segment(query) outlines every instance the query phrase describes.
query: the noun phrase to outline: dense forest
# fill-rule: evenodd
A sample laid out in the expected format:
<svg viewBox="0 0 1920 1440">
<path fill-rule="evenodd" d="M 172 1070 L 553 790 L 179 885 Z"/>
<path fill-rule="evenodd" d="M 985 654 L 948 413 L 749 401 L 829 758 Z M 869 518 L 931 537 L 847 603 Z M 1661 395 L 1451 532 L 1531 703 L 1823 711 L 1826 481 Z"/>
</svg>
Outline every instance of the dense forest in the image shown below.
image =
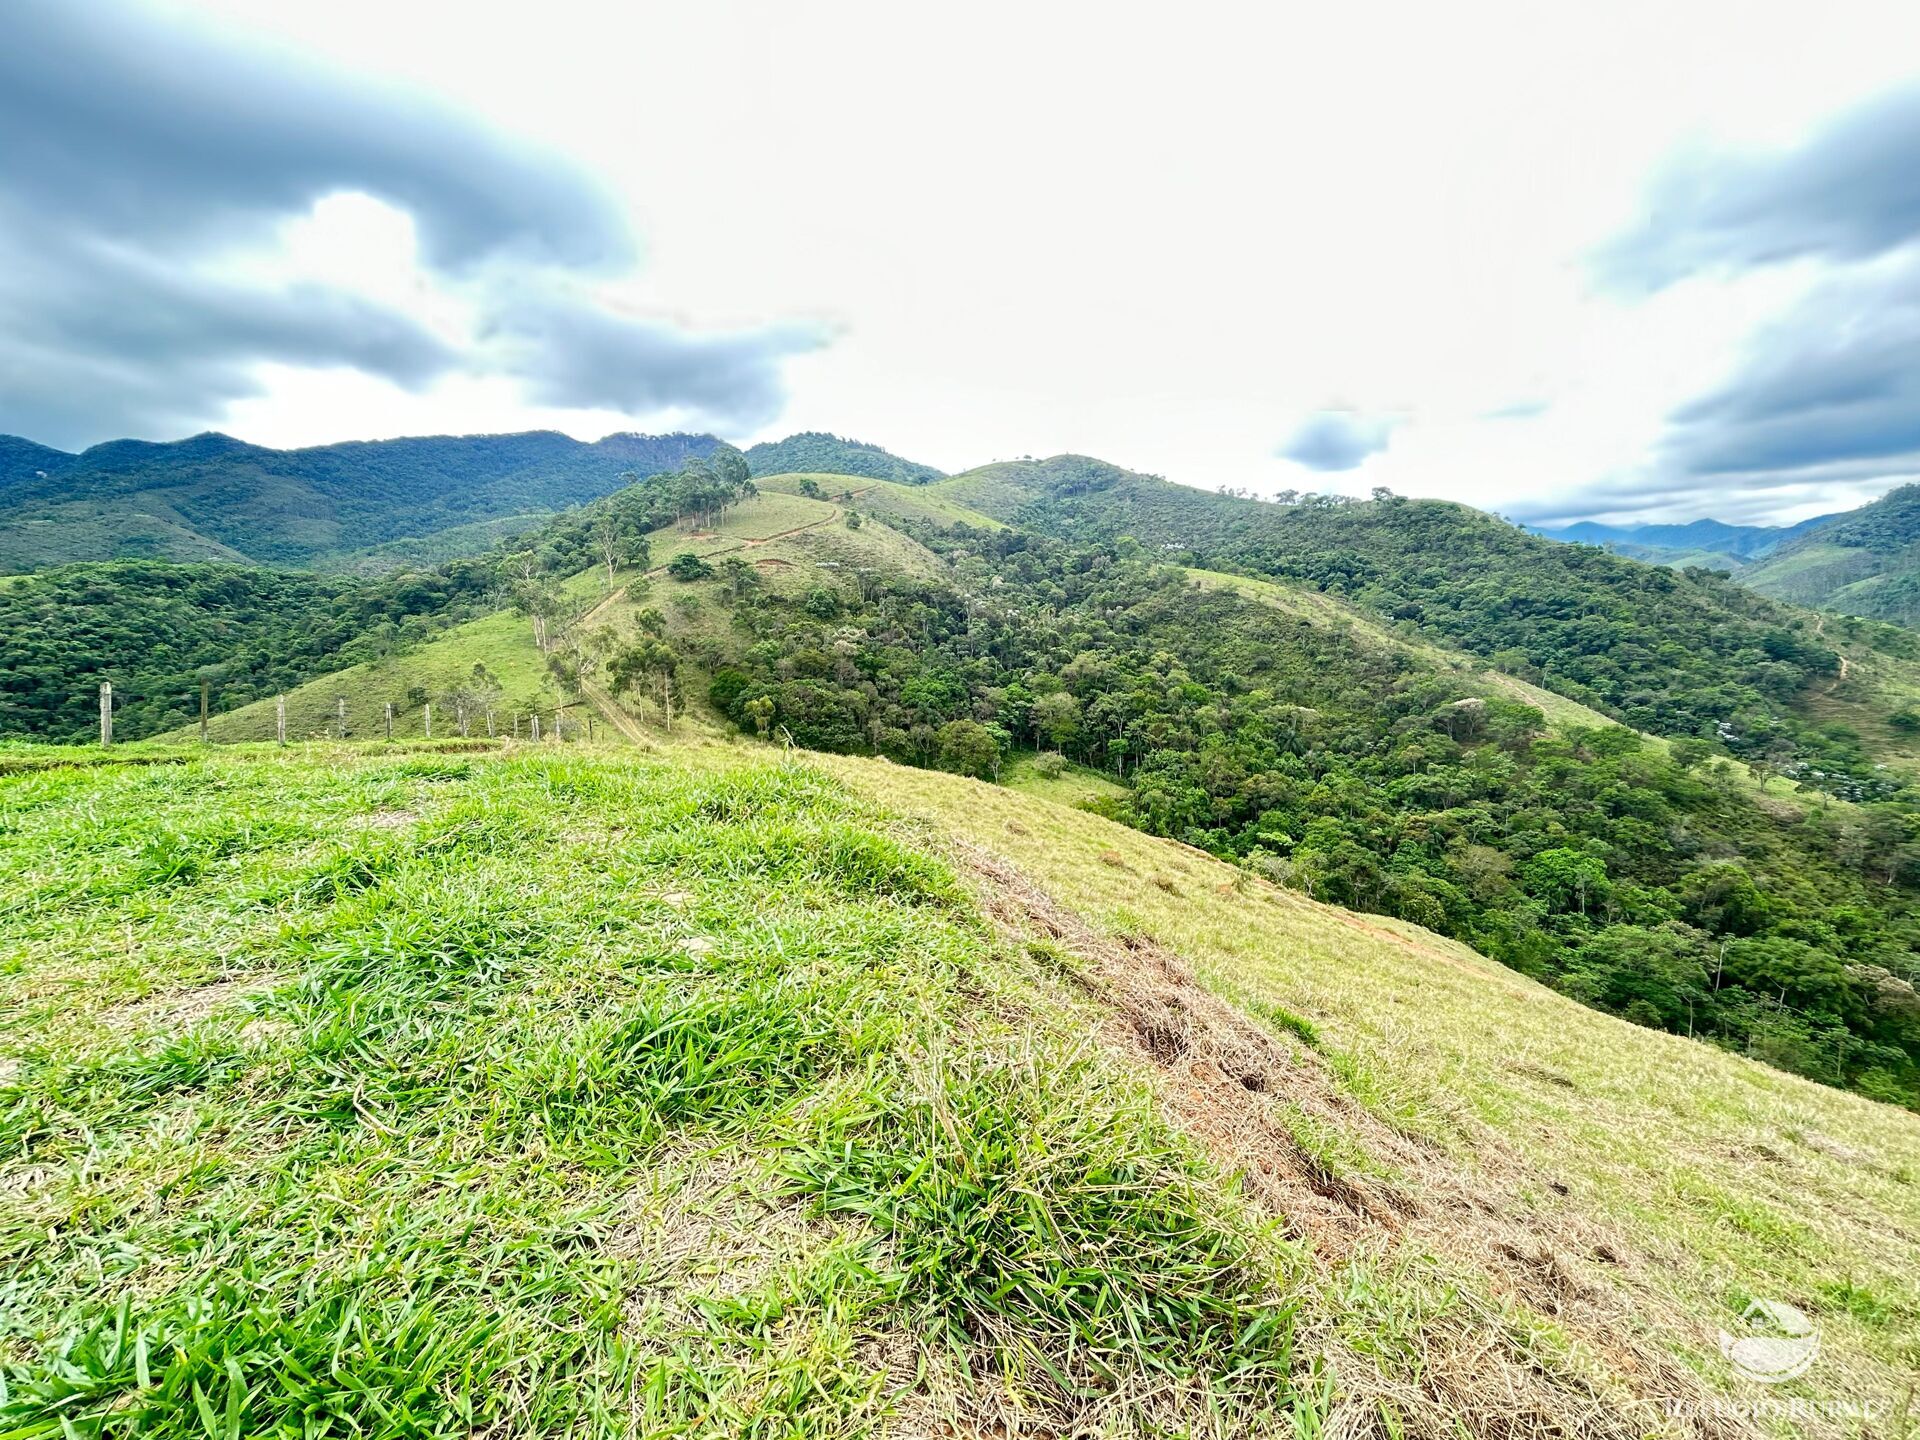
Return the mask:
<svg viewBox="0 0 1920 1440">
<path fill-rule="evenodd" d="M 1369 502 L 1284 494 L 1278 503 L 1195 491 L 1091 461 L 1052 471 L 1015 511 L 1022 526 L 1084 544 L 1136 539 L 1154 553 L 1187 563 L 1311 585 L 1413 632 L 1482 657 L 1495 667 L 1568 696 L 1649 734 L 1709 741 L 1740 758 L 1855 800 L 1885 798 L 1892 783 L 1848 732 L 1811 725 L 1797 713 L 1796 701 L 1812 687 L 1837 679 L 1839 658 L 1805 617 L 1710 570 L 1678 571 L 1634 562 L 1598 549 L 1550 542 L 1462 505 L 1381 495 Z M 1875 640 L 1906 653 L 1909 637 L 1890 630 Z"/>
<path fill-rule="evenodd" d="M 1799 1072 L 1906 1104 L 1920 1104 L 1920 995 L 1914 990 L 1920 862 L 1908 805 L 1762 796 L 1703 739 L 1660 748 L 1623 726 L 1550 732 L 1539 711 L 1419 664 L 1409 653 L 1369 645 L 1226 592 L 1196 590 L 1181 571 L 1143 558 L 1136 545 L 1070 546 L 1018 534 L 925 536 L 953 562 L 952 583 L 885 581 L 820 587 L 796 601 L 736 588 L 733 643 L 697 657 L 712 669 L 712 701 L 746 731 L 789 735 L 796 743 L 991 776 L 1016 747 L 1099 768 L 1128 788 L 1106 807 L 1118 818 L 1230 857 L 1326 901 L 1417 921 L 1633 1021 L 1709 1038 Z"/>
<path fill-rule="evenodd" d="M 208 679 L 214 706 L 226 709 L 291 687 L 315 676 L 404 648 L 449 624 L 491 607 L 497 582 L 492 564 L 464 560 L 430 571 L 372 581 L 243 566 L 131 560 L 69 566 L 0 581 L 0 631 L 8 637 L 0 668 L 0 735 L 69 742 L 89 740 L 97 733 L 99 681 L 114 684 L 117 734 L 125 739 L 154 734 L 188 722 L 198 711 L 200 679 Z"/>
<path fill-rule="evenodd" d="M 781 474 L 838 474 L 916 485 L 931 483 L 943 478 L 942 471 L 898 457 L 878 446 L 821 432 L 801 432 L 776 442 L 764 442 L 751 446 L 745 453 L 752 475 L 759 477 Z"/>
</svg>

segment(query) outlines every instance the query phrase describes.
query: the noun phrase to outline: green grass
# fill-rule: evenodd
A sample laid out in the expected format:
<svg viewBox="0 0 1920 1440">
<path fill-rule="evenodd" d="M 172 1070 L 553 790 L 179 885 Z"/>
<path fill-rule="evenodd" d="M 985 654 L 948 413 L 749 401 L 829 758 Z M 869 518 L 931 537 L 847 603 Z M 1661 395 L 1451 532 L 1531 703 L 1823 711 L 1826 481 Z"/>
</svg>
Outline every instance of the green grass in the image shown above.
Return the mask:
<svg viewBox="0 0 1920 1440">
<path fill-rule="evenodd" d="M 423 737 L 426 721 L 423 703 L 433 703 L 435 738 L 456 734 L 452 693 L 471 680 L 474 665 L 484 665 L 502 687 L 495 705 L 495 729 L 502 737 L 510 733 L 516 715 L 523 718 L 537 706 L 546 725 L 561 696 L 534 644 L 526 617 L 504 611 L 455 627 L 417 647 L 379 661 L 348 667 L 287 692 L 288 740 L 300 743 L 337 736 L 339 701 L 346 700 L 349 738 L 384 736 L 384 706 L 394 705 L 393 735 L 397 738 Z M 272 740 L 275 735 L 275 702 L 270 698 L 212 717 L 208 731 L 216 743 Z M 473 736 L 486 736 L 484 716 L 474 715 L 468 725 Z M 197 737 L 197 727 L 186 727 L 162 739 L 187 740 Z"/>
<path fill-rule="evenodd" d="M 1047 774 L 1037 755 L 1022 752 L 1010 757 L 1003 768 L 1000 783 L 1012 789 L 1063 805 L 1078 807 L 1095 800 L 1123 798 L 1129 791 L 1110 776 L 1091 768 L 1075 764 L 1063 764 L 1057 774 Z"/>
<path fill-rule="evenodd" d="M 991 530 L 1006 529 L 1005 522 L 967 504 L 961 493 L 945 480 L 919 486 L 836 474 L 784 474 L 765 477 L 756 482 L 763 492 L 797 494 L 801 485 L 811 480 L 828 497 L 852 493 L 851 507 L 890 522 L 919 522 L 943 528 L 962 525 Z"/>
<path fill-rule="evenodd" d="M 868 760 L 825 761 L 859 790 L 945 834 L 1001 854 L 1101 933 L 1176 953 L 1208 989 L 1319 1056 L 1278 1092 L 1299 1101 L 1326 1083 L 1334 1092 L 1308 1121 L 1276 1114 L 1302 1149 L 1344 1180 L 1397 1169 L 1427 1213 L 1365 1241 L 1365 1282 L 1357 1291 L 1339 1263 L 1352 1239 L 1333 1241 L 1302 1308 L 1345 1334 L 1360 1325 L 1364 1357 L 1336 1365 L 1346 1396 L 1370 1390 L 1366 1366 L 1384 1364 L 1379 1390 L 1390 1396 L 1452 1346 L 1440 1336 L 1467 1311 L 1479 1333 L 1506 1332 L 1544 1367 L 1581 1352 L 1639 1354 L 1639 1367 L 1681 1366 L 1731 1403 L 1760 1399 L 1730 1373 L 1713 1342 L 1717 1329 L 1737 1330 L 1745 1294 L 1799 1304 L 1822 1330 L 1822 1363 L 1777 1397 L 1874 1408 L 1895 1435 L 1920 1347 L 1920 1118 L 1712 1048 L 1595 1013 L 1418 926 L 1320 905 L 1207 857 L 1031 795 Z M 1852 1435 L 1843 1414 L 1810 1423 L 1779 1411 L 1765 1428 L 1780 1435 Z M 1495 1297 L 1518 1295 L 1533 1306 L 1494 1325 Z M 1376 1324 L 1346 1307 L 1393 1312 Z M 1571 1352 L 1550 1333 L 1573 1324 Z"/>
<path fill-rule="evenodd" d="M 0 777 L 0 880 L 11 900 L 0 926 L 0 1267 L 0 1435 L 854 1435 L 933 1417 L 1016 1416 L 1048 1428 L 1226 1434 L 1273 1427 L 1294 1403 L 1293 1252 L 1161 1115 L 1142 1079 L 1086 1039 L 1071 1004 L 999 946 L 948 866 L 820 771 L 698 752 L 658 764 L 597 752 L 383 756 L 332 746 L 311 756 L 226 752 L 172 766 L 101 765 Z"/>
</svg>

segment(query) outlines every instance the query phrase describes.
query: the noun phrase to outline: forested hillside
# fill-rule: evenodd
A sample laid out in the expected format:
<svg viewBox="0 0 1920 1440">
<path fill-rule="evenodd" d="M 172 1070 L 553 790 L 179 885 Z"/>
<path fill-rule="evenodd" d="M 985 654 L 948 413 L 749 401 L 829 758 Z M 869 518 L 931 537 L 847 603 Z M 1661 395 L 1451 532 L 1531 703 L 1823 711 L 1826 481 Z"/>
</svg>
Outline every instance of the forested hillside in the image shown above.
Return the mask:
<svg viewBox="0 0 1920 1440">
<path fill-rule="evenodd" d="M 752 474 L 756 477 L 784 474 L 837 474 L 919 485 L 943 479 L 942 471 L 901 458 L 877 446 L 821 432 L 801 432 L 777 442 L 763 442 L 750 447 L 745 453 Z"/>
<path fill-rule="evenodd" d="M 1706 571 L 1675 572 L 1581 546 L 1553 543 L 1462 505 L 1385 496 L 1366 502 L 1283 494 L 1278 503 L 1200 492 L 1081 457 L 1069 456 L 974 471 L 933 488 L 1025 527 L 1082 543 L 1133 538 L 1155 555 L 1307 584 L 1603 711 L 1630 726 L 1659 735 L 1710 741 L 1751 762 L 1778 767 L 1854 798 L 1871 798 L 1882 787 L 1874 759 L 1850 733 L 1810 722 L 1801 702 L 1838 679 L 1839 657 L 1805 615 Z"/>
<path fill-rule="evenodd" d="M 716 585 L 702 602 L 732 609 L 732 640 L 695 640 L 717 706 L 747 733 L 785 731 L 797 744 L 992 777 L 1017 748 L 1097 768 L 1127 788 L 1103 809 L 1139 827 L 1229 856 L 1322 900 L 1414 920 L 1640 1023 L 1716 1038 L 1800 1072 L 1920 1104 L 1920 999 L 1913 990 L 1920 860 L 1902 803 L 1868 807 L 1761 796 L 1742 770 L 1707 763 L 1708 745 L 1661 746 L 1618 726 L 1550 730 L 1540 710 L 1408 651 L 1215 589 L 1118 547 L 1075 547 L 1011 533 L 922 535 L 952 566 L 946 579 L 823 583 L 801 594 Z M 677 585 L 669 581 L 659 603 L 671 616 Z"/>
<path fill-rule="evenodd" d="M 1741 576 L 1744 584 L 1775 598 L 1911 627 L 1920 627 L 1920 484 L 1899 487 L 1874 503 L 1833 519 L 1810 534 L 1784 544 Z"/>
<path fill-rule="evenodd" d="M 79 743 L 96 734 L 99 681 L 114 683 L 118 735 L 137 739 L 184 723 L 198 711 L 200 678 L 209 679 L 213 705 L 224 709 L 284 689 L 310 677 L 414 643 L 443 626 L 491 605 L 495 578 L 490 566 L 468 563 L 377 581 L 222 564 L 180 565 L 157 561 L 121 561 L 65 567 L 0 581 L 0 630 L 7 638 L 0 664 L 0 735 Z"/>
<path fill-rule="evenodd" d="M 123 713 L 129 734 L 186 718 L 198 664 L 227 664 L 226 702 L 421 639 L 479 608 L 513 606 L 521 618 L 487 643 L 515 634 L 560 693 L 667 721 L 691 702 L 748 735 L 993 778 L 1011 763 L 1105 776 L 1102 810 L 1139 828 L 1209 850 L 1319 899 L 1419 923 L 1638 1023 L 1700 1036 L 1832 1083 L 1920 1105 L 1920 1005 L 1912 956 L 1920 944 L 1920 859 L 1908 782 L 1792 710 L 1800 691 L 1834 671 L 1835 656 L 1797 614 L 1710 577 L 1677 574 L 1534 538 L 1454 506 L 1408 503 L 1264 505 L 1184 491 L 1092 461 L 1017 463 L 915 490 L 929 505 L 895 511 L 911 542 L 861 506 L 857 486 L 833 500 L 756 493 L 741 456 L 724 448 L 509 539 L 488 558 L 405 579 L 363 583 L 148 565 L 84 568 L 9 584 L 13 627 L 48 639 L 5 673 L 15 731 L 37 730 L 41 712 L 83 736 L 96 670 L 161 708 Z M 1269 591 L 1168 564 L 1202 557 L 1280 579 Z M 1539 681 L 1670 739 L 1652 740 L 1501 675 Z M 991 509 L 1036 528 L 946 526 L 941 517 Z M 735 526 L 735 509 L 772 506 L 766 521 Z M 433 674 L 472 668 L 446 654 Z"/>
<path fill-rule="evenodd" d="M 0 571 L 21 572 L 63 563 L 121 558 L 228 559 L 322 568 L 368 547 L 517 515 L 552 513 L 611 492 L 631 477 L 673 469 L 687 458 L 710 453 L 718 443 L 711 436 L 616 434 L 589 445 L 552 431 L 511 435 L 421 437 L 276 451 L 211 433 L 168 445 L 116 440 L 71 456 L 10 437 L 0 447 Z"/>
</svg>

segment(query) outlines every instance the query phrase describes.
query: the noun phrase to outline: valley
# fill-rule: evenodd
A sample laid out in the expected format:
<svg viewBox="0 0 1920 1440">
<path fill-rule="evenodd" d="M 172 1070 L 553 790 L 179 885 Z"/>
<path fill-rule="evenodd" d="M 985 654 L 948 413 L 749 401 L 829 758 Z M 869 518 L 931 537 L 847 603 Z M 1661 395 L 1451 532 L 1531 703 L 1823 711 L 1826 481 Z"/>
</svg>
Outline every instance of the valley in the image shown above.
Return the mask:
<svg viewBox="0 0 1920 1440">
<path fill-rule="evenodd" d="M 1399 555 L 1479 544 L 1488 581 L 1519 588 L 1501 539 L 1452 526 L 1452 508 L 1276 512 L 1067 456 L 912 484 L 826 471 L 749 479 L 722 456 L 701 459 L 510 535 L 489 558 L 288 592 L 287 618 L 415 607 L 375 654 L 285 688 L 289 746 L 275 746 L 276 696 L 217 702 L 204 748 L 195 722 L 129 724 L 110 750 L 0 744 L 6 859 L 22 888 L 0 998 L 17 1042 L 1 1070 L 17 1140 L 0 1217 L 36 1288 L 0 1412 L 15 1423 L 128 1414 L 161 1435 L 195 1392 L 266 1428 L 300 1411 L 549 1428 L 751 1433 L 774 1417 L 824 1434 L 1171 1429 L 1181 1434 L 1436 1433 L 1524 1414 L 1527 1433 L 1724 1435 L 1746 1392 L 1719 1349 L 1751 1299 L 1786 1299 L 1818 1320 L 1825 1363 L 1789 1391 L 1807 1406 L 1782 1434 L 1852 1436 L 1858 1413 L 1896 1414 L 1920 1343 L 1920 1014 L 1909 961 L 1920 923 L 1920 854 L 1902 827 L 1920 664 L 1886 626 L 1790 610 L 1604 555 L 1556 573 L 1584 588 L 1485 638 L 1448 601 L 1409 611 Z M 1630 671 L 1641 642 L 1613 641 L 1609 675 L 1548 651 L 1626 588 L 1667 598 L 1637 614 L 1643 631 L 1707 603 L 1740 683 Z M 255 592 L 189 589 L 208 646 L 258 646 L 284 622 Z M 21 577 L 0 591 L 55 617 L 54 597 L 175 581 L 107 565 Z M 107 1330 L 77 1279 L 96 1247 L 192 1258 L 183 1273 L 132 1260 Z M 430 1315 L 436 1359 L 382 1370 L 373 1357 L 413 1344 Z M 1713 703 L 1731 720 L 1712 742 L 1673 723 Z M 344 1390 L 312 1369 L 320 1344 L 349 1359 Z M 472 1245 L 487 1253 L 488 1302 L 464 1288 Z M 191 1236 L 245 1229 L 254 1260 Z"/>
</svg>

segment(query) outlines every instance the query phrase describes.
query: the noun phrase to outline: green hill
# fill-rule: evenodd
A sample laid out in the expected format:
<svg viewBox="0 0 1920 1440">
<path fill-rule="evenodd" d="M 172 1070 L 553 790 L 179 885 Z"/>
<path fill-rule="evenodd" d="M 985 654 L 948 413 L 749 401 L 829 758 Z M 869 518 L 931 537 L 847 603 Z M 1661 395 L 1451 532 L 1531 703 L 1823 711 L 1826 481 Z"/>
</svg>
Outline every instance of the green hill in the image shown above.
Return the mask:
<svg viewBox="0 0 1920 1440">
<path fill-rule="evenodd" d="M 1298 582 L 1343 598 L 1384 621 L 1411 626 L 1422 634 L 1654 735 L 1721 741 L 1744 760 L 1780 755 L 1806 769 L 1851 775 L 1863 796 L 1871 790 L 1875 759 L 1853 740 L 1810 723 L 1806 702 L 1836 678 L 1839 658 L 1804 612 L 1755 594 L 1721 575 L 1656 568 L 1586 546 L 1555 543 L 1458 504 L 1390 498 L 1365 503 L 1308 495 L 1285 505 L 1197 491 L 1082 456 L 994 465 L 928 487 L 929 494 L 1073 543 L 1137 542 L 1146 552 L 1192 565 Z"/>
<path fill-rule="evenodd" d="M 8 1433 L 279 1434 L 1123 1435 L 1488 1434 L 1762 1434 L 1842 1440 L 1861 1414 L 1899 1414 L 1920 1340 L 1920 1119 L 1705 1046 L 1605 1017 L 1415 925 L 1352 915 L 1180 846 L 1011 790 L 868 759 L 791 757 L 767 746 L 666 742 L 656 753 L 554 744 L 484 754 L 225 751 L 177 765 L 94 764 L 2 777 L 1 1047 L 0 1238 L 13 1282 L 0 1418 Z M 1793 1401 L 1778 1422 L 1668 1421 L 1751 1412 L 1754 1393 L 1721 1346 L 1754 1334 L 1753 1301 L 1788 1302 L 1819 1328 L 1819 1363 L 1770 1395 Z"/>
<path fill-rule="evenodd" d="M 1082 793 L 1105 815 L 1224 857 L 1314 897 L 1432 928 L 1608 1011 L 1770 1058 L 1777 1065 L 1886 1098 L 1920 1104 L 1920 1007 L 1906 1008 L 1920 923 L 1920 849 L 1910 835 L 1911 781 L 1899 770 L 1828 771 L 1792 753 L 1617 726 L 1560 678 L 1447 642 L 1445 628 L 1381 603 L 1377 589 L 1168 566 L 1137 536 L 1065 541 L 1031 528 L 936 524 L 969 499 L 1064 532 L 1099 516 L 1045 509 L 1132 489 L 1128 520 L 1145 532 L 1186 501 L 1156 481 L 1086 462 L 1032 462 L 926 487 L 889 487 L 927 505 L 888 524 L 861 487 L 719 492 L 724 468 L 699 461 L 519 536 L 493 574 L 516 609 L 425 632 L 288 690 L 291 736 L 333 734 L 344 697 L 350 736 L 383 733 L 389 703 L 401 738 L 421 733 L 431 703 L 442 735 L 485 714 L 563 708 L 640 744 L 729 732 L 991 778 L 1079 770 Z M 1520 544 L 1570 560 L 1515 603 L 1514 616 L 1618 635 L 1669 623 L 1695 580 L 1499 528 L 1477 543 Z M 1372 557 L 1298 540 L 1298 554 L 1350 567 L 1410 556 L 1425 526 L 1476 544 L 1451 507 L 1381 506 Z M 1828 634 L 1783 629 L 1780 652 L 1835 656 L 1818 705 L 1852 704 L 1855 658 L 1877 633 Z M 216 740 L 261 740 L 275 733 L 270 700 L 222 713 Z M 1874 739 L 1792 711 L 1802 731 L 1844 758 Z M 595 545 L 605 522 L 653 525 L 604 563 Z M 1202 495 L 1201 514 L 1244 520 L 1237 502 Z M 1779 608 L 1731 590 L 1756 625 Z M 1348 527 L 1364 507 L 1303 507 Z M 1782 666 L 1761 630 L 1752 664 Z M 1590 566 L 1601 579 L 1581 592 L 1564 588 Z M 1891 694 L 1893 669 L 1868 672 Z"/>
<path fill-rule="evenodd" d="M 1920 485 L 1907 485 L 1866 506 L 1833 519 L 1806 536 L 1783 545 L 1742 574 L 1742 582 L 1769 596 L 1830 610 L 1920 629 Z"/>
<path fill-rule="evenodd" d="M 922 486 L 824 472 L 763 478 L 725 450 L 518 530 L 486 558 L 372 579 L 131 561 L 0 580 L 14 627 L 163 695 L 208 654 L 267 656 L 216 693 L 215 746 L 17 747 L 1 758 L 0 1244 L 15 1284 L 0 1361 L 0 1433 L 930 1435 L 1773 1435 L 1859 1440 L 1858 1410 L 1897 1415 L 1920 1351 L 1920 858 L 1912 781 L 1870 763 L 1920 703 L 1920 641 L 1873 622 L 1808 615 L 1721 583 L 1536 539 L 1450 505 L 1248 505 L 1076 457 L 1006 463 Z M 1753 1302 L 1788 1303 L 1819 1329 L 1819 1363 L 1776 1391 L 1797 1405 L 1761 1421 L 1723 1345 L 1758 1338 Z M 0 697 L 58 692 L 8 650 Z M 1732 721 L 1656 733 L 1681 701 Z M 274 687 L 286 689 L 290 746 L 274 747 Z M 189 716 L 122 712 L 129 735 Z"/>
<path fill-rule="evenodd" d="M 832 474 L 885 480 L 908 485 L 923 485 L 944 478 L 939 470 L 901 458 L 877 446 L 820 432 L 801 432 L 776 442 L 761 442 L 745 452 L 752 474 L 756 477 L 789 474 Z"/>
<path fill-rule="evenodd" d="M 70 456 L 9 437 L 0 449 L 0 571 L 26 571 L 65 563 L 131 557 L 179 560 L 244 559 L 264 564 L 323 568 L 367 548 L 519 515 L 551 513 L 611 492 L 626 474 L 665 472 L 719 444 L 710 436 L 616 434 L 589 445 L 552 431 L 512 435 L 408 438 L 277 451 L 211 433 L 167 445 L 118 440 Z"/>
</svg>

